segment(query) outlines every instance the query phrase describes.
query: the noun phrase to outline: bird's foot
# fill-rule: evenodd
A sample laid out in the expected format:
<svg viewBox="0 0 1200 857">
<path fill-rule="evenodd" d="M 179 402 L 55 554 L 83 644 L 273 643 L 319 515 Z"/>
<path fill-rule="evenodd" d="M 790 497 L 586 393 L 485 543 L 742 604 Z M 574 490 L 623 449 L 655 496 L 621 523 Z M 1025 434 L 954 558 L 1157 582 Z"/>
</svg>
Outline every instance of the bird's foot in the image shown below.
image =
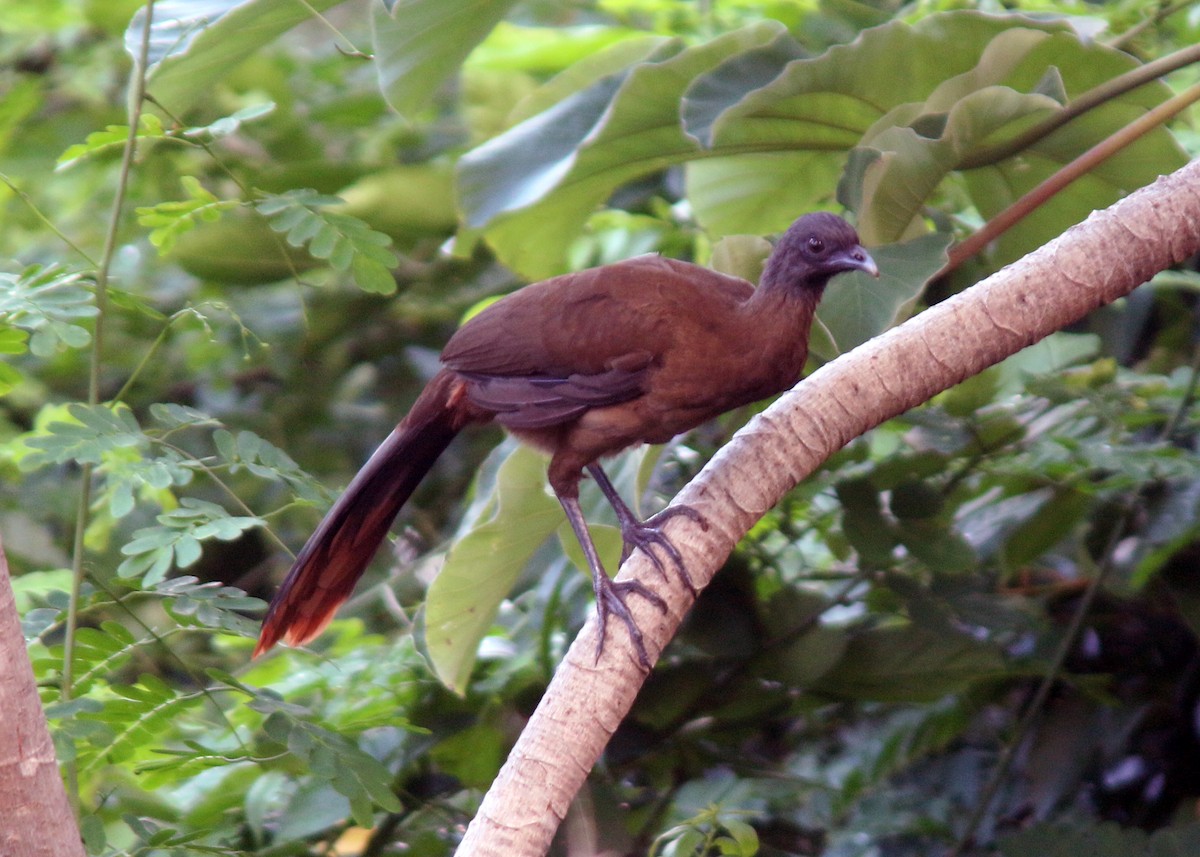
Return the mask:
<svg viewBox="0 0 1200 857">
<path fill-rule="evenodd" d="M 649 671 L 652 666 L 645 647 L 642 634 L 627 605 L 626 599 L 629 594 L 636 594 L 651 602 L 664 614 L 667 610 L 667 604 L 663 599 L 647 587 L 636 580 L 616 581 L 604 576 L 593 579 L 598 617 L 598 637 L 596 653 L 596 661 L 598 662 L 606 640 L 607 618 L 610 613 L 620 618 L 626 627 L 637 654 L 639 663 L 644 670 Z"/>
<path fill-rule="evenodd" d="M 662 525 L 672 517 L 686 517 L 699 525 L 702 529 L 707 530 L 708 524 L 702 514 L 692 507 L 684 505 L 675 505 L 666 508 L 644 521 L 639 521 L 631 517 L 620 520 L 622 537 L 624 544 L 621 559 L 622 564 L 635 549 L 639 548 L 649 557 L 664 580 L 668 577 L 663 562 L 651 548 L 657 544 L 676 567 L 680 577 L 694 597 L 698 591 L 678 550 L 662 530 Z"/>
</svg>

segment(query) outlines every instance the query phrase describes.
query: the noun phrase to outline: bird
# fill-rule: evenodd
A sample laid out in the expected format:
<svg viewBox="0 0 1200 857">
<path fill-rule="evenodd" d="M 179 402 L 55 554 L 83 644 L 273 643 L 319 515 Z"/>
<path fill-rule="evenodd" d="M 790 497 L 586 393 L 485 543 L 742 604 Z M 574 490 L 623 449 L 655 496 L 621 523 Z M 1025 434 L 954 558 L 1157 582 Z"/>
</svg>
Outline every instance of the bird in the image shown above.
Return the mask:
<svg viewBox="0 0 1200 857">
<path fill-rule="evenodd" d="M 579 488 L 585 472 L 593 478 L 615 511 L 624 543 L 622 562 L 636 548 L 645 551 L 665 578 L 664 564 L 654 552 L 656 545 L 695 595 L 696 589 L 679 553 L 661 528 L 668 517 L 685 516 L 706 527 L 703 516 L 687 505 L 674 505 L 643 521 L 626 505 L 601 467 L 601 459 L 642 443 L 664 443 L 723 413 L 785 391 L 798 383 L 807 358 L 809 334 L 818 302 L 833 275 L 858 270 L 878 278 L 878 267 L 850 224 L 834 213 L 816 212 L 800 216 L 782 235 L 764 265 L 759 285 L 687 262 L 649 254 L 523 286 L 477 313 L 452 335 L 441 354 L 441 366 L 400 422 L 359 471 L 302 548 L 267 609 L 254 657 L 280 642 L 301 646 L 318 636 L 351 593 L 406 501 L 456 435 L 470 425 L 494 422 L 550 456 L 546 475 L 584 552 L 591 575 L 598 616 L 597 660 L 605 644 L 608 616 L 617 616 L 627 629 L 640 666 L 651 668 L 641 633 L 625 601 L 636 594 L 665 612 L 666 603 L 643 582 L 610 580 L 601 563 L 579 503 Z"/>
</svg>

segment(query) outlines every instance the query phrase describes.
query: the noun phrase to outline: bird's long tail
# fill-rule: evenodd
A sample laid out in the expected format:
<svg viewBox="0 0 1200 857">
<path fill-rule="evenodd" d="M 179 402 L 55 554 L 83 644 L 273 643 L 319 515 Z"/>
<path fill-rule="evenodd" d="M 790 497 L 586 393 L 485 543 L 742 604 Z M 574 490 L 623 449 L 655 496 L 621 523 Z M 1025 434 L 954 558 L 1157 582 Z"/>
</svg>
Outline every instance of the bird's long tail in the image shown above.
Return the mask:
<svg viewBox="0 0 1200 857">
<path fill-rule="evenodd" d="M 408 415 L 384 441 L 347 487 L 302 549 L 267 611 L 254 656 L 269 650 L 280 638 L 290 645 L 301 645 L 318 636 L 347 598 L 384 539 L 397 513 L 465 422 L 456 377 L 444 371 L 430 381 Z"/>
</svg>

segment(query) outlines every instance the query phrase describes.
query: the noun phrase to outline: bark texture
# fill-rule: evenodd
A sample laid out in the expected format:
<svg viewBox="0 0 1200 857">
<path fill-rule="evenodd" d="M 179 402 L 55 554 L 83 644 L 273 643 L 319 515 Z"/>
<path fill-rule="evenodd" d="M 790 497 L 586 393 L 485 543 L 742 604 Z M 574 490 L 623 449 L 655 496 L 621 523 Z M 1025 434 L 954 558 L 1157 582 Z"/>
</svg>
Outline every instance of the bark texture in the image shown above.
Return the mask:
<svg viewBox="0 0 1200 857">
<path fill-rule="evenodd" d="M 19 621 L 5 554 L 0 543 L 0 721 L 3 725 L 0 729 L 0 855 L 10 857 L 83 857 L 84 851 L 76 822 L 68 803 Z"/>
<path fill-rule="evenodd" d="M 667 528 L 698 586 L 705 586 L 746 531 L 789 490 L 851 439 L 1126 294 L 1156 274 L 1200 251 L 1200 161 L 1196 161 L 1091 217 L 1024 259 L 821 368 L 744 428 L 675 499 L 699 510 L 711 525 L 706 532 L 682 517 L 673 518 Z M 645 678 L 621 629 L 612 627 L 604 656 L 595 664 L 595 619 L 577 637 L 468 829 L 457 853 L 461 857 L 534 857 L 545 853 L 573 798 L 636 697 Z M 651 586 L 669 603 L 666 616 L 638 599 L 630 603 L 654 660 L 675 632 L 693 598 L 677 580 L 663 581 L 639 551 L 623 567 L 620 577 L 634 576 Z"/>
</svg>

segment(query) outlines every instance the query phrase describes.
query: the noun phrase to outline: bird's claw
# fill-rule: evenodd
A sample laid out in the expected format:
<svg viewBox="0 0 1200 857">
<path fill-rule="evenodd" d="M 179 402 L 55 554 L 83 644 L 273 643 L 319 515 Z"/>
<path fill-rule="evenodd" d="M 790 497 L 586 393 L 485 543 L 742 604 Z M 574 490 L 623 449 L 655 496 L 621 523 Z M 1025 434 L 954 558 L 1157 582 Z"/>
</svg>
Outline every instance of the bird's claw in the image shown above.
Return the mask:
<svg viewBox="0 0 1200 857">
<path fill-rule="evenodd" d="M 652 666 L 645 647 L 642 634 L 629 610 L 625 600 L 629 594 L 636 594 L 648 600 L 662 612 L 667 613 L 667 604 L 663 599 L 647 587 L 636 580 L 614 581 L 606 577 L 602 581 L 597 580 L 595 590 L 598 619 L 598 635 L 595 659 L 598 664 L 606 639 L 608 614 L 612 613 L 619 617 L 625 625 L 635 648 L 640 666 L 648 672 Z"/>
<path fill-rule="evenodd" d="M 679 575 L 694 597 L 698 591 L 677 548 L 662 530 L 662 525 L 671 518 L 682 516 L 688 518 L 707 531 L 708 524 L 702 514 L 688 505 L 670 506 L 644 521 L 631 520 L 621 521 L 623 548 L 620 562 L 623 564 L 636 548 L 643 549 L 665 581 L 668 576 L 663 562 L 651 548 L 657 544 L 672 562 L 678 571 Z"/>
</svg>

